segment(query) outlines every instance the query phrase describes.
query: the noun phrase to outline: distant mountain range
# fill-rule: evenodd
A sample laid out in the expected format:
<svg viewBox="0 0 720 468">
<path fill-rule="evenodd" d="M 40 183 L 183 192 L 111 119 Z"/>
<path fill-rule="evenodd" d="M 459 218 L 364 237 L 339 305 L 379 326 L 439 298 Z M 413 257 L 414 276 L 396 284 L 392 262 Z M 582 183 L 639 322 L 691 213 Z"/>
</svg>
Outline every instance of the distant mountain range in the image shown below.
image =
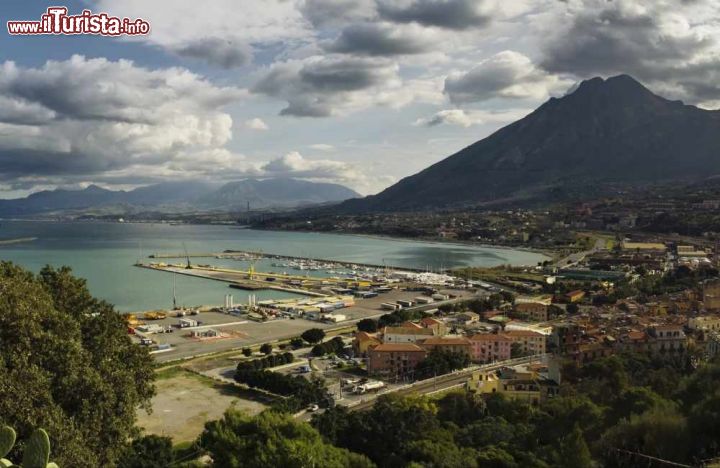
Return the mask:
<svg viewBox="0 0 720 468">
<path fill-rule="evenodd" d="M 25 198 L 8 200 L 0 200 L 0 216 L 23 216 L 66 211 L 77 211 L 115 207 L 123 209 L 162 211 L 215 210 L 232 211 L 245 211 L 249 205 L 251 209 L 282 208 L 337 202 L 351 198 L 359 197 L 358 193 L 341 185 L 325 183 L 318 183 L 288 178 L 276 178 L 274 179 L 247 179 L 222 185 L 200 181 L 168 182 L 142 187 L 129 191 L 112 191 L 93 185 L 81 190 L 68 190 L 60 189 L 34 193 Z"/>
<path fill-rule="evenodd" d="M 337 207 L 342 211 L 388 211 L 467 206 L 506 200 L 548 199 L 560 193 L 582 191 L 614 184 L 642 183 L 686 179 L 700 179 L 720 174 L 720 112 L 705 110 L 655 95 L 632 77 L 621 75 L 607 79 L 595 78 L 583 82 L 564 97 L 551 99 L 529 115 L 416 174 L 406 178 L 376 195 L 344 202 Z"/>
</svg>

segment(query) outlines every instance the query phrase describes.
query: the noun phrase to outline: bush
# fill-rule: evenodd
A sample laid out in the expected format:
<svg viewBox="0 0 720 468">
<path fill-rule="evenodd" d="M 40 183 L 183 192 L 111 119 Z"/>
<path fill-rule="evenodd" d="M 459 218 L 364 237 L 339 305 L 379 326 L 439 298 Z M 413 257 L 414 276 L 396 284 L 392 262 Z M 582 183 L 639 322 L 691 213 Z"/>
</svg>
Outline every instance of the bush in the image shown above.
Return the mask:
<svg viewBox="0 0 720 468">
<path fill-rule="evenodd" d="M 237 367 L 237 371 L 252 370 L 261 370 L 287 364 L 294 362 L 294 355 L 288 351 L 284 353 L 280 354 L 269 355 L 263 358 L 249 361 L 240 362 Z"/>
<path fill-rule="evenodd" d="M 333 339 L 323 343 L 318 344 L 313 347 L 311 352 L 315 356 L 322 356 L 328 354 L 336 354 L 344 349 L 345 345 L 341 337 L 335 337 Z"/>
<path fill-rule="evenodd" d="M 325 337 L 325 333 L 323 330 L 316 328 L 307 330 L 302 333 L 301 337 L 306 341 L 311 344 L 320 343 Z"/>
<path fill-rule="evenodd" d="M 252 351 L 251 349 L 246 347 L 242 349 L 242 354 L 247 357 L 249 357 L 252 355 Z"/>
<path fill-rule="evenodd" d="M 301 348 L 305 345 L 305 341 L 300 337 L 296 337 L 291 339 L 290 343 L 293 348 L 297 349 Z"/>
<path fill-rule="evenodd" d="M 374 333 L 378 331 L 378 322 L 373 319 L 367 318 L 361 320 L 357 323 L 357 327 L 359 331 L 370 333 Z"/>
<path fill-rule="evenodd" d="M 266 355 L 270 355 L 272 353 L 273 347 L 271 344 L 267 343 L 264 344 L 260 346 L 260 352 Z"/>
</svg>

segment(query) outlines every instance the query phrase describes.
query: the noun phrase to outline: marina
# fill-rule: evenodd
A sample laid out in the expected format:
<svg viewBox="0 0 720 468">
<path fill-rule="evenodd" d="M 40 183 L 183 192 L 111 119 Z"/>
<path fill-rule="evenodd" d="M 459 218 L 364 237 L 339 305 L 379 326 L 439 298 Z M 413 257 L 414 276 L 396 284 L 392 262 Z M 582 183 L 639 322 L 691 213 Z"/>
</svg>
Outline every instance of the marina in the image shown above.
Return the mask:
<svg viewBox="0 0 720 468">
<path fill-rule="evenodd" d="M 214 253 L 222 257 L 193 258 L 192 263 L 209 265 L 213 267 L 247 271 L 253 263 L 256 271 L 291 274 L 306 277 L 331 277 L 353 272 L 337 265 L 327 268 L 295 270 L 289 265 L 292 257 L 297 257 L 358 265 L 374 265 L 381 270 L 387 265 L 419 273 L 472 265 L 489 267 L 503 264 L 534 265 L 548 258 L 540 254 L 520 250 L 487 248 L 447 243 L 432 243 L 346 235 L 250 230 L 231 226 L 112 223 L 108 222 L 66 222 L 2 221 L 3 236 L 10 238 L 37 238 L 31 242 L 0 246 L 0 259 L 11 261 L 37 272 L 47 264 L 57 267 L 69 265 L 77 276 L 85 278 L 92 294 L 113 304 L 120 313 L 161 309 L 170 310 L 173 306 L 173 275 L 147 268 L 136 268 L 135 263 L 146 263 L 150 254 L 183 252 L 177 258 L 185 257 L 185 247 L 189 253 Z M 176 280 L 177 304 L 185 307 L 222 305 L 224 296 L 233 291 L 226 282 L 178 273 Z M 252 290 L 258 300 L 295 298 L 304 296 L 274 289 Z M 242 258 L 239 254 L 231 258 L 222 258 L 226 251 L 252 252 L 254 257 L 261 252 L 272 252 L 273 256 L 287 258 Z M 238 300 L 246 301 L 241 290 L 237 290 Z M 356 273 L 366 273 L 360 267 Z M 320 265 L 305 264 L 313 268 Z"/>
</svg>

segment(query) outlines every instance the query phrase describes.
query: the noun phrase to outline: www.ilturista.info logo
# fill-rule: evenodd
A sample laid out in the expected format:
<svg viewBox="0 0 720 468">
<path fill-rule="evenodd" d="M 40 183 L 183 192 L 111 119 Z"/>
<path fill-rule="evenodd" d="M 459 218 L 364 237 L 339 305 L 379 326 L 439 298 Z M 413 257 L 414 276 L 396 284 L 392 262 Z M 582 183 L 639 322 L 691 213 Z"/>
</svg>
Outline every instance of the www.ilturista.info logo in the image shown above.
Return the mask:
<svg viewBox="0 0 720 468">
<path fill-rule="evenodd" d="M 39 21 L 7 21 L 8 33 L 12 35 L 58 35 L 63 34 L 72 35 L 85 34 L 111 36 L 130 35 L 147 35 L 150 31 L 150 23 L 140 18 L 134 19 L 114 17 L 104 13 L 96 14 L 84 9 L 80 15 L 68 15 L 67 7 L 49 7 Z"/>
</svg>

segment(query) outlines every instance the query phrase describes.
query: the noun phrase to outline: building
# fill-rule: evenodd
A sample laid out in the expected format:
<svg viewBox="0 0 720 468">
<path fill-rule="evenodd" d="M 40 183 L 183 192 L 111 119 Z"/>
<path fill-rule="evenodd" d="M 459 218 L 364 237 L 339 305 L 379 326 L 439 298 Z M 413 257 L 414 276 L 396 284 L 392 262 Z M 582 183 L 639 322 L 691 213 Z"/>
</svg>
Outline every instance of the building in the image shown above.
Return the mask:
<svg viewBox="0 0 720 468">
<path fill-rule="evenodd" d="M 583 332 L 582 328 L 577 323 L 561 323 L 554 326 L 550 340 L 553 345 L 553 351 L 565 355 L 571 355 L 575 354 L 579 351 L 579 347 L 582 342 Z"/>
<path fill-rule="evenodd" d="M 697 331 L 720 331 L 720 316 L 700 316 L 689 318 L 687 325 L 690 330 Z"/>
<path fill-rule="evenodd" d="M 511 330 L 505 332 L 504 335 L 511 339 L 513 344 L 519 344 L 519 351 L 525 355 L 529 355 L 544 354 L 546 351 L 546 336 L 537 332 L 526 330 Z"/>
<path fill-rule="evenodd" d="M 548 317 L 548 306 L 545 304 L 537 302 L 525 302 L 521 303 L 516 303 L 514 307 L 514 311 L 519 315 L 523 316 L 535 321 L 546 321 Z"/>
<path fill-rule="evenodd" d="M 567 293 L 563 296 L 565 302 L 570 303 L 575 303 L 581 301 L 585 296 L 585 291 L 579 290 L 575 290 Z"/>
<path fill-rule="evenodd" d="M 377 346 L 368 350 L 368 372 L 370 375 L 399 380 L 412 380 L 414 371 L 418 364 L 424 360 L 427 354 L 426 350 L 415 344 L 411 343 L 401 343 L 397 344 L 385 343 Z"/>
<path fill-rule="evenodd" d="M 383 343 L 415 343 L 418 341 L 426 339 L 435 335 L 434 330 L 430 329 L 412 326 L 414 327 L 385 327 L 383 334 Z"/>
<path fill-rule="evenodd" d="M 666 245 L 662 243 L 636 242 L 630 242 L 626 241 L 621 244 L 622 250 L 631 252 L 646 253 L 662 254 L 666 253 L 668 249 Z"/>
<path fill-rule="evenodd" d="M 511 358 L 511 350 L 512 340 L 503 334 L 484 333 L 474 335 L 469 339 L 471 344 L 470 351 L 470 357 L 473 362 L 483 363 L 490 362 L 507 360 Z"/>
<path fill-rule="evenodd" d="M 720 281 L 709 281 L 704 284 L 703 289 L 703 305 L 706 311 L 720 311 Z"/>
<path fill-rule="evenodd" d="M 540 365 L 520 365 L 509 367 L 504 367 L 498 370 L 480 370 L 472 374 L 466 385 L 469 392 L 481 397 L 495 393 L 499 393 L 510 399 L 518 401 L 524 401 L 535 405 L 559 394 L 559 373 L 556 381 L 551 377 L 554 372 L 549 372 L 546 366 Z"/>
<path fill-rule="evenodd" d="M 687 338 L 681 325 L 667 324 L 669 325 L 661 325 L 650 327 L 647 332 L 651 339 L 651 350 L 655 352 L 666 353 L 680 353 L 685 351 L 687 347 Z"/>
<path fill-rule="evenodd" d="M 360 331 L 355 334 L 355 337 L 352 344 L 354 352 L 356 356 L 366 356 L 369 349 L 370 349 L 383 343 L 377 335 L 378 334 L 372 334 Z"/>
<path fill-rule="evenodd" d="M 468 325 L 479 322 L 480 320 L 480 315 L 474 312 L 467 311 L 456 315 L 455 317 L 457 321 L 462 323 Z"/>
<path fill-rule="evenodd" d="M 443 321 L 439 320 L 429 317 L 424 317 L 426 318 L 421 319 L 419 323 L 423 327 L 427 329 L 433 330 L 436 336 L 442 336 L 447 334 L 447 325 Z"/>
<path fill-rule="evenodd" d="M 463 337 L 459 338 L 443 337 L 433 337 L 417 342 L 420 346 L 429 352 L 436 350 L 449 352 L 467 354 L 469 357 L 471 354 L 471 341 L 468 339 Z"/>
</svg>

